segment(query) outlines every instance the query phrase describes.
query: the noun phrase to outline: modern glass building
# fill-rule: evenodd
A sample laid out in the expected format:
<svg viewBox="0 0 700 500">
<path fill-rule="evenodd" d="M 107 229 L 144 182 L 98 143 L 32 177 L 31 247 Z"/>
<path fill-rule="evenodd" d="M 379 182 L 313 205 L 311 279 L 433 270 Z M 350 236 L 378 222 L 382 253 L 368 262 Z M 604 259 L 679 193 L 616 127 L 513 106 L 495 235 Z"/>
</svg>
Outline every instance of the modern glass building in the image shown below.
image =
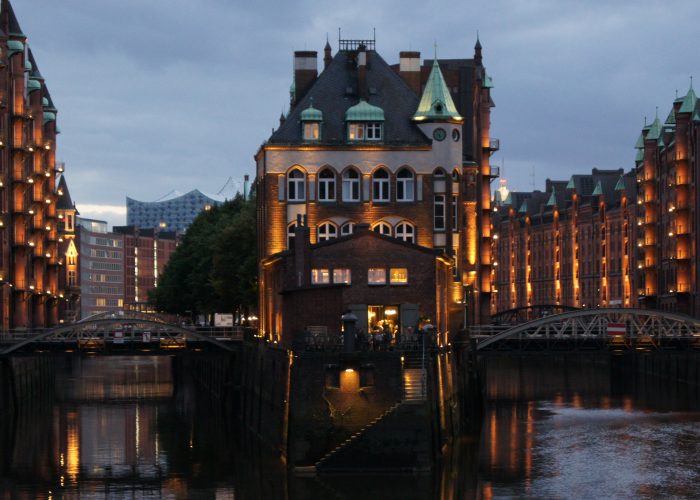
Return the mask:
<svg viewBox="0 0 700 500">
<path fill-rule="evenodd" d="M 175 190 L 154 202 L 144 202 L 127 197 L 127 225 L 143 228 L 154 228 L 164 231 L 171 231 L 184 232 L 200 211 L 208 209 L 225 201 L 227 197 L 223 195 L 217 195 L 205 194 L 196 189 L 184 194 Z"/>
</svg>

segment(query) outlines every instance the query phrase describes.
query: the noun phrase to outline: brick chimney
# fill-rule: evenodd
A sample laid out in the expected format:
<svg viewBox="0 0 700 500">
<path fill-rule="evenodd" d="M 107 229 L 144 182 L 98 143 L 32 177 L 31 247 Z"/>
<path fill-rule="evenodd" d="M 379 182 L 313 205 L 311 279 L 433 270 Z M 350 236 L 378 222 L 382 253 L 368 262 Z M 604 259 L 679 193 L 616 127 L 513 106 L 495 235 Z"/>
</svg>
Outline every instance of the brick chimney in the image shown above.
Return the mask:
<svg viewBox="0 0 700 500">
<path fill-rule="evenodd" d="M 301 288 L 309 285 L 310 279 L 311 268 L 310 231 L 307 222 L 306 215 L 297 214 L 297 225 L 295 229 L 294 246 L 294 257 L 295 283 L 297 287 Z"/>
<path fill-rule="evenodd" d="M 368 93 L 367 76 L 367 52 L 365 46 L 361 45 L 358 50 L 357 59 L 358 81 L 358 94 L 360 98 L 367 100 L 369 92 Z"/>
<path fill-rule="evenodd" d="M 400 56 L 399 73 L 409 86 L 417 95 L 421 96 L 421 83 L 420 79 L 421 73 L 420 56 L 420 52 L 412 51 L 401 51 Z"/>
<path fill-rule="evenodd" d="M 318 75 L 317 64 L 317 51 L 295 51 L 294 56 L 294 75 L 295 89 L 294 104 L 298 103 L 304 96 L 315 81 Z"/>
</svg>

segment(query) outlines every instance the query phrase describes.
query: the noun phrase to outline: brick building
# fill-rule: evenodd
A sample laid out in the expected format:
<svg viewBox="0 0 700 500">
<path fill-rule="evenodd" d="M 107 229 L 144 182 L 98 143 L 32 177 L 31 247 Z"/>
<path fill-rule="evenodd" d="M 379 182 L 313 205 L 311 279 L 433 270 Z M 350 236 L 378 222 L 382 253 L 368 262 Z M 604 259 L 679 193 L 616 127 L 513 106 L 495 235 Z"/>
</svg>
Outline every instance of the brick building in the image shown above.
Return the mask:
<svg viewBox="0 0 700 500">
<path fill-rule="evenodd" d="M 698 192 L 696 180 L 700 174 L 700 112 L 696 95 L 692 85 L 686 95 L 675 99 L 664 123 L 657 116 L 652 123 L 644 127 L 636 145 L 638 153 L 636 158 L 637 178 L 640 195 L 640 246 L 643 250 L 640 274 L 640 304 L 646 307 L 687 313 L 696 317 L 700 317 L 700 299 L 699 295 L 700 269 L 697 264 L 697 254 L 700 242 L 698 230 Z"/>
<path fill-rule="evenodd" d="M 61 263 L 58 246 L 59 235 L 56 208 L 56 110 L 43 77 L 9 1 L 3 0 L 0 4 L 0 120 L 0 228 L 0 329 L 44 327 L 59 324 L 59 303 L 62 292 L 59 288 L 59 271 Z"/>
<path fill-rule="evenodd" d="M 148 293 L 157 286 L 158 280 L 177 245 L 177 233 L 173 231 L 158 231 L 154 229 L 144 229 L 133 226 L 119 226 L 113 228 L 114 232 L 123 235 L 124 249 L 124 307 L 131 310 L 146 311 L 151 309 L 148 303 Z"/>
<path fill-rule="evenodd" d="M 307 218 L 311 244 L 351 235 L 359 224 L 367 224 L 377 233 L 430 249 L 439 249 L 454 266 L 454 279 L 447 285 L 451 307 L 462 309 L 462 322 L 475 322 L 488 315 L 490 302 L 490 179 L 489 155 L 498 145 L 489 138 L 491 80 L 482 66 L 481 46 L 477 41 L 473 59 L 428 60 L 421 64 L 419 52 L 401 52 L 398 65 L 390 66 L 375 50 L 374 40 L 339 40 L 340 49 L 334 56 L 328 42 L 325 47 L 322 73 L 317 72 L 317 52 L 299 51 L 294 54 L 294 80 L 291 91 L 290 111 L 257 154 L 258 243 L 260 262 L 267 262 L 275 255 L 292 248 L 299 215 Z M 270 338 L 281 339 L 284 320 L 276 316 L 282 309 L 273 306 L 272 290 L 277 290 L 260 264 L 260 332 Z"/>
<path fill-rule="evenodd" d="M 637 186 L 635 171 L 593 169 L 590 175 L 573 175 L 569 181 L 546 181 L 546 191 L 520 192 L 511 191 L 504 200 L 498 202 L 493 213 L 494 247 L 494 261 L 493 274 L 494 288 L 492 313 L 529 306 L 558 305 L 577 307 L 633 307 L 638 305 L 636 268 L 638 264 L 639 248 L 637 244 L 638 224 Z"/>
<path fill-rule="evenodd" d="M 323 241 L 312 245 L 310 241 L 310 228 L 302 223 L 295 228 L 294 248 L 263 260 L 264 278 L 269 285 L 266 291 L 272 315 L 280 322 L 279 331 L 301 332 L 308 327 L 320 327 L 329 332 L 340 332 L 341 315 L 349 311 L 358 317 L 357 330 L 366 334 L 387 324 L 394 331 L 408 332 L 427 320 L 441 332 L 456 331 L 459 326 L 459 310 L 450 299 L 449 294 L 453 281 L 451 260 L 439 249 L 432 249 L 370 231 L 370 225 L 358 223 L 353 234 Z"/>
<path fill-rule="evenodd" d="M 60 270 L 58 279 L 61 292 L 59 296 L 59 322 L 69 322 L 79 318 L 80 301 L 79 254 L 76 239 L 77 232 L 76 219 L 79 214 L 76 208 L 69 191 L 65 175 L 61 175 L 58 182 L 56 207 L 57 213 L 59 237 L 58 236 L 59 252 L 63 259 L 63 266 Z"/>
</svg>

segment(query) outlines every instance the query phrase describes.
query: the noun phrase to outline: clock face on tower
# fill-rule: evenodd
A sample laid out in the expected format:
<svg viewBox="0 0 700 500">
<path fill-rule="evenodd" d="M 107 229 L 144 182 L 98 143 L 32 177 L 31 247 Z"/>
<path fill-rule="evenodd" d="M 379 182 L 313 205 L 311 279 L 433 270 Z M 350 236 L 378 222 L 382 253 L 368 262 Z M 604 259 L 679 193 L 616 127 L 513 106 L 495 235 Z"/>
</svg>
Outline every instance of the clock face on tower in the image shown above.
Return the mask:
<svg viewBox="0 0 700 500">
<path fill-rule="evenodd" d="M 433 138 L 438 141 L 442 141 L 445 139 L 446 135 L 446 131 L 442 128 L 436 128 L 433 132 Z"/>
<path fill-rule="evenodd" d="M 456 129 L 456 128 L 452 130 L 452 138 L 455 142 L 459 141 L 460 137 L 460 133 L 458 129 Z"/>
</svg>

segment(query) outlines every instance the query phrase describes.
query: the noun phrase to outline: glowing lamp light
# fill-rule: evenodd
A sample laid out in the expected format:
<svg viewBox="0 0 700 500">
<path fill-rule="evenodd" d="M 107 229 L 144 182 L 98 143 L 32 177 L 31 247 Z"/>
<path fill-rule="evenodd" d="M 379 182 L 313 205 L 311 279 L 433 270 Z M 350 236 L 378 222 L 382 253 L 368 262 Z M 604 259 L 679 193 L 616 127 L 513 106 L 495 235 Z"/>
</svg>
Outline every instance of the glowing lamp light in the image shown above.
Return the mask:
<svg viewBox="0 0 700 500">
<path fill-rule="evenodd" d="M 344 372 L 349 373 L 354 373 L 354 369 L 350 368 L 348 368 L 344 370 L 346 371 Z"/>
<path fill-rule="evenodd" d="M 51 202 L 51 200 L 47 198 L 46 200 L 45 198 L 45 203 L 48 204 L 52 203 Z"/>
<path fill-rule="evenodd" d="M 33 178 L 28 178 L 27 181 L 29 184 L 33 184 L 34 182 Z"/>
<path fill-rule="evenodd" d="M 44 175 L 47 177 L 50 177 L 51 173 L 50 175 L 50 171 L 46 171 Z"/>
</svg>

